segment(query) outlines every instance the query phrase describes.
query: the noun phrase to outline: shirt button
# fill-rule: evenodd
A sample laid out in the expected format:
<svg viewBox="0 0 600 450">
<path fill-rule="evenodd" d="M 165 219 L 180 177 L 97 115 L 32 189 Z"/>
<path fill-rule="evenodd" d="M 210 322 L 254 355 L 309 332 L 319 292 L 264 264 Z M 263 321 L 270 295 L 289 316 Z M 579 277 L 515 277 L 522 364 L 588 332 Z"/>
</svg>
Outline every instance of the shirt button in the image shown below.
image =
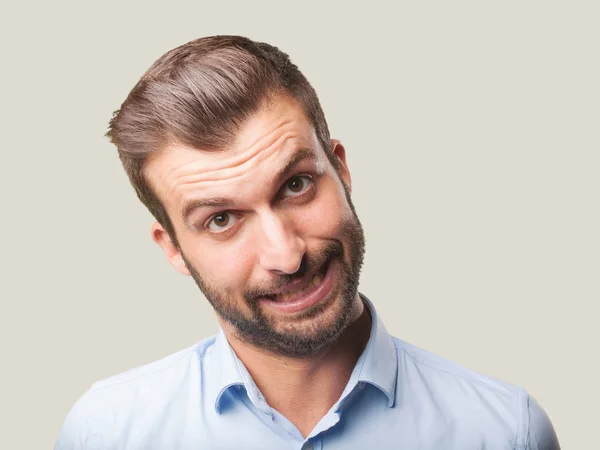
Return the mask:
<svg viewBox="0 0 600 450">
<path fill-rule="evenodd" d="M 364 382 L 360 382 L 358 383 L 359 389 L 364 389 L 365 385 L 365 383 Z"/>
<path fill-rule="evenodd" d="M 303 447 L 302 449 L 305 450 L 313 450 L 313 446 L 311 442 L 306 442 Z"/>
</svg>

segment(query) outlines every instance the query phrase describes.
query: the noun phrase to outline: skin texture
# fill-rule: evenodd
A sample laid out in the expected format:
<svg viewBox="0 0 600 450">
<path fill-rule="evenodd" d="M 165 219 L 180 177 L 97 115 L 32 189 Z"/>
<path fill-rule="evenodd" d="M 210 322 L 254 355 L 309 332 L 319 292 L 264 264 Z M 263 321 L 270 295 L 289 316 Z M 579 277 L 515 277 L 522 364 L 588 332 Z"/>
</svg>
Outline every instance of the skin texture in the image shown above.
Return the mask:
<svg viewBox="0 0 600 450">
<path fill-rule="evenodd" d="M 173 144 L 151 159 L 146 168 L 146 176 L 163 204 L 173 224 L 179 245 L 175 246 L 160 223 L 153 223 L 152 238 L 161 246 L 172 265 L 183 274 L 192 276 L 215 310 L 232 348 L 248 369 L 270 405 L 285 415 L 306 435 L 339 397 L 368 338 L 371 322 L 357 293 L 358 281 L 364 250 L 364 236 L 350 199 L 351 181 L 342 144 L 332 139 L 331 150 L 339 162 L 339 172 L 333 167 L 320 146 L 310 122 L 299 105 L 287 97 L 278 96 L 244 125 L 233 144 L 223 151 L 204 151 Z M 294 281 L 323 267 L 327 261 L 332 277 L 332 289 L 322 301 L 299 312 L 283 312 L 263 297 L 280 291 Z M 300 151 L 306 155 L 282 177 L 277 176 Z M 212 206 L 198 206 L 208 201 Z"/>
</svg>

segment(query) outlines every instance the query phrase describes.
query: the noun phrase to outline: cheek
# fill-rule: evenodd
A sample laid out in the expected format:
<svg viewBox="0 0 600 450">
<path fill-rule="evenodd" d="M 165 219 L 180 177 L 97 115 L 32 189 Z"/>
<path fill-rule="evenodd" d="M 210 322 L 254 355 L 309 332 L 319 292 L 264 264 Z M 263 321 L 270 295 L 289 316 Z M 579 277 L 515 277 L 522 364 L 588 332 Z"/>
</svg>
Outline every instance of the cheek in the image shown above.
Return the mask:
<svg viewBox="0 0 600 450">
<path fill-rule="evenodd" d="M 329 185 L 324 189 L 322 188 L 317 198 L 303 211 L 299 221 L 301 224 L 302 233 L 308 236 L 342 239 L 345 222 L 351 217 L 351 212 L 342 190 L 338 190 L 336 186 Z"/>
<path fill-rule="evenodd" d="M 185 252 L 187 259 L 193 264 L 203 281 L 213 288 L 222 290 L 228 293 L 235 291 L 241 286 L 244 286 L 252 270 L 252 263 L 248 249 L 238 243 L 215 245 L 209 243 L 203 242 L 195 245 L 188 245 L 187 248 L 196 248 L 201 250 Z"/>
</svg>

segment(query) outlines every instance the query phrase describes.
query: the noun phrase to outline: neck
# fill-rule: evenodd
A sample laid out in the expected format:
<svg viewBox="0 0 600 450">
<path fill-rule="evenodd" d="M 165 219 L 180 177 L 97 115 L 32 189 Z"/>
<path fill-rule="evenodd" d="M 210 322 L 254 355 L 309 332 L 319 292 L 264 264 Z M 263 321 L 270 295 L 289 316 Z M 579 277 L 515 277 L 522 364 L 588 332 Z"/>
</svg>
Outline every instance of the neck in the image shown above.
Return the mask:
<svg viewBox="0 0 600 450">
<path fill-rule="evenodd" d="M 231 346 L 250 374 L 270 406 L 278 411 L 294 424 L 305 438 L 319 421 L 339 399 L 348 381 L 357 361 L 364 349 L 369 338 L 371 326 L 370 315 L 357 294 L 351 323 L 333 345 L 317 355 L 304 358 L 292 358 L 271 353 L 253 346 L 237 338 L 230 326 L 222 324 Z"/>
</svg>

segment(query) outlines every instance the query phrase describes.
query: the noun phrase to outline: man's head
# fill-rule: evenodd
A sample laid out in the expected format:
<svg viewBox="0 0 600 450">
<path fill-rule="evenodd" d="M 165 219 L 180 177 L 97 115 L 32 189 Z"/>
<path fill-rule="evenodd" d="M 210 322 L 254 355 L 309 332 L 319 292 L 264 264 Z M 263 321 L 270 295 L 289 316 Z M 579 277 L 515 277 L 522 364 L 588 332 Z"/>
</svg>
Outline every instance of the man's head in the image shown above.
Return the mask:
<svg viewBox="0 0 600 450">
<path fill-rule="evenodd" d="M 170 51 L 158 60 L 140 80 L 111 121 L 109 136 L 118 148 L 123 165 L 139 197 L 157 219 L 151 234 L 180 273 L 191 274 L 218 314 L 237 336 L 259 347 L 290 356 L 311 356 L 332 343 L 349 323 L 357 298 L 357 285 L 364 252 L 364 236 L 349 196 L 351 182 L 341 142 L 331 141 L 325 119 L 314 90 L 285 54 L 274 47 L 239 37 L 225 36 L 200 39 Z"/>
</svg>

